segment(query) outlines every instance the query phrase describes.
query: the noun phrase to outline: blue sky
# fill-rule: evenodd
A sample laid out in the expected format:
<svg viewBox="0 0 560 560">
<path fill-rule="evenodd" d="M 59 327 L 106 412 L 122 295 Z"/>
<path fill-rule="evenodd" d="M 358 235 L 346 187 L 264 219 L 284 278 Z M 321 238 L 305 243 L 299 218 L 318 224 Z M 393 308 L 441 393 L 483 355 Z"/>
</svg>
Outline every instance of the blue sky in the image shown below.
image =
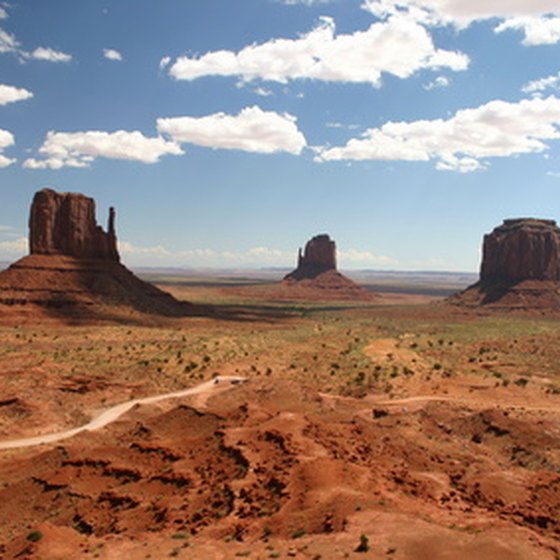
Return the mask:
<svg viewBox="0 0 560 560">
<path fill-rule="evenodd" d="M 133 266 L 254 267 L 294 265 L 298 248 L 316 233 L 328 232 L 337 242 L 341 268 L 477 271 L 482 235 L 508 217 L 531 216 L 555 219 L 560 214 L 560 8 L 557 0 L 177 0 L 11 0 L 0 5 L 0 260 L 13 260 L 26 252 L 27 216 L 32 193 L 43 187 L 84 193 L 97 199 L 99 220 L 104 224 L 109 205 L 115 205 L 123 261 Z"/>
</svg>

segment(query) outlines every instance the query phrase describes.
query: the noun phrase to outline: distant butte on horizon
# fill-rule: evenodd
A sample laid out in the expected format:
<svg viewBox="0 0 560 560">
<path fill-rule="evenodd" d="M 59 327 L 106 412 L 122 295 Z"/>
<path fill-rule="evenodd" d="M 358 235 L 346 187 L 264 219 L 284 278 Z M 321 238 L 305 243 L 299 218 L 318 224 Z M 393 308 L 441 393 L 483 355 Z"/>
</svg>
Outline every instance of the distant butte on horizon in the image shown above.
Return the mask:
<svg viewBox="0 0 560 560">
<path fill-rule="evenodd" d="M 318 234 L 306 243 L 304 250 L 300 248 L 298 252 L 298 263 L 296 269 L 285 276 L 281 284 L 289 289 L 294 296 L 298 290 L 300 299 L 313 298 L 320 293 L 324 296 L 346 299 L 369 300 L 373 297 L 373 293 L 358 285 L 338 271 L 336 265 L 336 244 L 328 234 Z"/>
</svg>

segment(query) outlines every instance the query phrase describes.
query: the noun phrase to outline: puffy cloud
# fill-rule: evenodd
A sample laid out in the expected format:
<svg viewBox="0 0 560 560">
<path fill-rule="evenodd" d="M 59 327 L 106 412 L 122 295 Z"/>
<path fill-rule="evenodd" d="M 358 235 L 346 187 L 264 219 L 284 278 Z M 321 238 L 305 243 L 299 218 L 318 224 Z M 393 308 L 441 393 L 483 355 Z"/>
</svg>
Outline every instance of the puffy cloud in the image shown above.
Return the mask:
<svg viewBox="0 0 560 560">
<path fill-rule="evenodd" d="M 496 18 L 505 19 L 517 17 L 539 17 L 560 13 L 560 7 L 557 0 L 471 0 L 467 2 L 463 0 L 365 0 L 362 7 L 378 17 L 389 17 L 397 13 L 410 15 L 418 20 L 434 23 L 453 23 L 459 26 L 466 26 L 477 20 L 491 19 Z"/>
<path fill-rule="evenodd" d="M 0 168 L 6 167 L 12 164 L 17 160 L 10 158 L 3 155 L 3 151 L 8 148 L 14 145 L 15 141 L 13 134 L 6 130 L 0 129 Z"/>
<path fill-rule="evenodd" d="M 14 102 L 31 98 L 33 95 L 31 92 L 25 89 L 2 84 L 0 84 L 0 105 L 5 105 Z"/>
<path fill-rule="evenodd" d="M 122 61 L 123 59 L 122 55 L 119 51 L 112 49 L 104 49 L 103 52 L 103 56 L 107 59 L 113 61 Z"/>
<path fill-rule="evenodd" d="M 558 74 L 532 81 L 528 83 L 523 86 L 522 91 L 525 93 L 539 94 L 544 91 L 548 89 L 560 89 L 560 72 Z"/>
<path fill-rule="evenodd" d="M 477 108 L 460 110 L 450 119 L 423 120 L 411 122 L 388 122 L 380 128 L 367 130 L 360 138 L 351 139 L 345 146 L 319 149 L 316 160 L 321 161 L 350 160 L 373 160 L 436 161 L 437 169 L 470 172 L 484 167 L 483 158 L 513 156 L 544 151 L 549 148 L 545 141 L 560 139 L 560 99 L 552 96 L 545 99 L 536 97 L 513 103 L 498 100 L 490 102 Z"/>
<path fill-rule="evenodd" d="M 21 49 L 21 45 L 16 39 L 14 35 L 0 28 L 0 54 L 11 53 L 18 55 L 23 62 L 28 59 L 41 60 L 55 62 L 71 62 L 72 56 L 63 52 L 47 47 L 39 47 L 31 52 Z M 8 14 L 5 8 L 0 7 L 0 20 L 8 18 Z"/>
<path fill-rule="evenodd" d="M 156 163 L 165 154 L 179 155 L 184 153 L 176 143 L 167 141 L 160 137 L 148 138 L 138 131 L 131 132 L 120 130 L 112 133 L 101 131 L 67 132 L 49 132 L 39 151 L 47 159 L 39 160 L 32 158 L 26 160 L 23 164 L 25 168 L 34 169 L 59 169 L 63 167 L 88 167 L 96 158 L 101 157 L 111 159 L 127 160 L 145 163 Z"/>
<path fill-rule="evenodd" d="M 523 31 L 525 35 L 523 42 L 526 45 L 554 44 L 560 41 L 560 7 L 557 0 L 471 0 L 467 2 L 463 0 L 365 0 L 363 7 L 377 17 L 387 18 L 400 14 L 426 25 L 441 25 L 452 24 L 461 30 L 477 20 L 498 19 L 504 20 L 495 29 L 497 33 L 512 29 Z"/>
<path fill-rule="evenodd" d="M 540 18 L 528 17 L 519 17 L 506 20 L 495 29 L 496 33 L 500 33 L 509 30 L 519 30 L 524 32 L 524 36 L 523 44 L 529 46 L 557 44 L 560 40 L 560 17 L 544 17 Z"/>
<path fill-rule="evenodd" d="M 52 62 L 59 63 L 66 63 L 72 61 L 72 56 L 69 54 L 49 48 L 41 47 L 37 47 L 33 52 L 24 54 L 27 57 L 35 60 L 39 60 Z"/>
<path fill-rule="evenodd" d="M 170 56 L 165 56 L 160 60 L 159 65 L 160 70 L 162 70 L 166 68 L 171 62 L 172 60 Z"/>
<path fill-rule="evenodd" d="M 168 135 L 177 143 L 189 143 L 217 149 L 231 149 L 268 154 L 278 152 L 286 152 L 298 155 L 306 145 L 305 137 L 298 129 L 295 118 L 290 115 L 264 111 L 256 106 L 244 108 L 239 114 L 234 116 L 218 113 L 199 118 L 191 117 L 160 118 L 157 122 L 157 128 L 160 133 Z"/>
<path fill-rule="evenodd" d="M 334 82 L 370 83 L 375 86 L 380 86 L 382 73 L 389 73 L 401 78 L 407 78 L 421 69 L 446 67 L 456 71 L 465 70 L 469 63 L 468 57 L 462 53 L 437 49 L 425 28 L 409 18 L 393 16 L 386 21 L 375 23 L 367 30 L 345 35 L 335 35 L 334 21 L 330 18 L 322 18 L 321 23 L 309 33 L 297 39 L 277 39 L 258 45 L 251 45 L 236 53 L 225 50 L 210 52 L 198 57 L 181 56 L 175 61 L 169 71 L 170 75 L 179 80 L 193 80 L 205 76 L 239 76 L 246 81 L 260 79 L 285 83 L 289 80 L 302 79 L 311 79 Z"/>
</svg>

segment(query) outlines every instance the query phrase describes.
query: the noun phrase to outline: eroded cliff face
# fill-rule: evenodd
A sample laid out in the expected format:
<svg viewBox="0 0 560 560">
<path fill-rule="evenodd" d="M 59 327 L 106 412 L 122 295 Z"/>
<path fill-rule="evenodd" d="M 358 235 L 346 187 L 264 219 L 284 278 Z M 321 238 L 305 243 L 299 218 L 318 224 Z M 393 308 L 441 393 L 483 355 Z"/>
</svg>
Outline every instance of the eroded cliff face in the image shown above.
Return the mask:
<svg viewBox="0 0 560 560">
<path fill-rule="evenodd" d="M 115 228 L 115 211 L 111 207 L 109 214 L 108 231 L 106 232 L 97 224 L 95 214 L 95 201 L 91 198 L 75 193 L 59 193 L 49 189 L 43 189 L 35 194 L 31 208 L 29 222 L 30 235 L 29 239 L 30 251 L 31 255 L 65 255 L 80 258 L 119 261 Z"/>
<path fill-rule="evenodd" d="M 336 243 L 326 234 L 321 234 L 312 238 L 306 245 L 303 254 L 300 248 L 298 259 L 298 265 L 296 269 L 285 278 L 295 279 L 311 279 L 316 277 L 321 274 L 330 270 L 336 271 Z"/>
<path fill-rule="evenodd" d="M 483 255 L 480 278 L 482 283 L 502 282 L 511 283 L 532 280 L 560 281 L 560 230 L 555 221 L 524 218 L 505 220 L 502 225 L 494 229 L 492 233 L 485 235 L 483 245 Z"/>
</svg>

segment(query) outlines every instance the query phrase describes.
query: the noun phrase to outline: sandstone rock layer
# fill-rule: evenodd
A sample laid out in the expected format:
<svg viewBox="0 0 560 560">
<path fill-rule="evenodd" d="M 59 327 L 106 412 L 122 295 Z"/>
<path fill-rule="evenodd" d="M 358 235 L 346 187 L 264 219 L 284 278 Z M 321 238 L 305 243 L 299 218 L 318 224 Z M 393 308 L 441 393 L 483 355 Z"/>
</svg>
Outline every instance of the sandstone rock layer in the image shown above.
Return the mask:
<svg viewBox="0 0 560 560">
<path fill-rule="evenodd" d="M 525 280 L 537 280 L 560 281 L 560 229 L 554 220 L 520 219 L 505 220 L 502 225 L 494 229 L 492 233 L 485 235 L 483 245 L 483 257 L 480 276 L 481 282 L 517 282 Z"/>
<path fill-rule="evenodd" d="M 285 279 L 299 280 L 306 279 L 312 279 L 325 272 L 331 270 L 336 270 L 336 243 L 326 234 L 321 234 L 312 238 L 306 245 L 303 254 L 300 247 L 298 255 L 298 262 L 297 267 L 294 271 L 287 275 Z"/>
<path fill-rule="evenodd" d="M 495 228 L 491 233 L 484 236 L 483 251 L 479 282 L 451 298 L 449 302 L 470 307 L 487 306 L 515 309 L 560 310 L 560 230 L 555 221 L 530 218 L 504 220 L 503 224 Z"/>
<path fill-rule="evenodd" d="M 95 203 L 93 199 L 77 193 L 58 193 L 50 189 L 43 189 L 35 194 L 31 208 L 29 222 L 29 239 L 30 253 L 43 255 L 60 254 L 82 258 L 91 258 L 115 261 L 119 260 L 115 227 L 115 212 L 112 207 L 109 212 L 108 231 L 106 232 L 97 224 L 95 214 Z"/>
</svg>

